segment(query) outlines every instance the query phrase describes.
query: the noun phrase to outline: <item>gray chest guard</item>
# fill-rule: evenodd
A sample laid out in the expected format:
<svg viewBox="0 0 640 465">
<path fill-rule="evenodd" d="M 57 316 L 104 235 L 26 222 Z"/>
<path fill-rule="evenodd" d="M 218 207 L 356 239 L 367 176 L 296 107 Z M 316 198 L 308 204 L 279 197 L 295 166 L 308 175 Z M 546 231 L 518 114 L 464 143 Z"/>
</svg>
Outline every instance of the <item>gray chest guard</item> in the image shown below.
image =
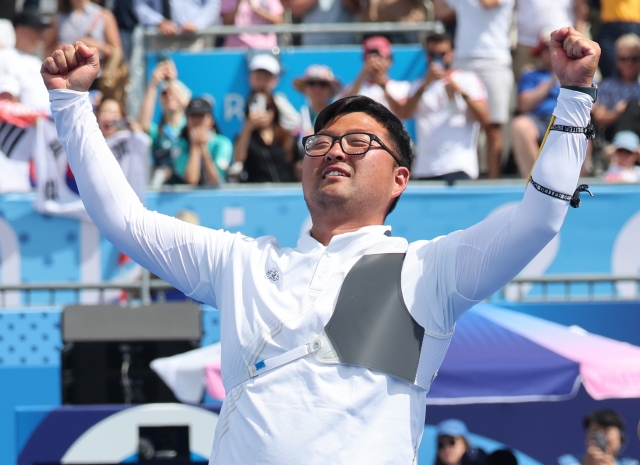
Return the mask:
<svg viewBox="0 0 640 465">
<path fill-rule="evenodd" d="M 325 327 L 325 332 L 340 362 L 364 367 L 398 377 L 411 383 L 415 382 L 425 329 L 416 322 L 407 309 L 402 296 L 401 283 L 401 272 L 405 254 L 400 253 L 380 254 L 362 256 L 347 275 L 342 286 L 333 315 Z"/>
<path fill-rule="evenodd" d="M 349 364 L 361 366 L 399 378 L 415 385 L 425 330 L 414 319 L 407 309 L 402 296 L 401 283 L 401 274 L 405 253 L 385 253 L 362 256 L 346 276 L 340 291 L 333 315 L 320 335 L 311 342 L 277 356 L 260 361 L 226 380 L 224 384 L 227 392 L 237 385 L 300 358 L 313 354 L 319 362 L 327 364 Z"/>
</svg>

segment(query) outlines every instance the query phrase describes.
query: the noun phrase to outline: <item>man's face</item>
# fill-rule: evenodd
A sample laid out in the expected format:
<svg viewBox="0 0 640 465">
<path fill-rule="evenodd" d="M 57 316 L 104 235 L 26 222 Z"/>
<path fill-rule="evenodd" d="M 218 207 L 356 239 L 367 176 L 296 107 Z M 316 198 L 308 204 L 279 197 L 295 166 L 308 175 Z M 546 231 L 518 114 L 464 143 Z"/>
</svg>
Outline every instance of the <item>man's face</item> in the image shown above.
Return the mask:
<svg viewBox="0 0 640 465">
<path fill-rule="evenodd" d="M 265 92 L 269 93 L 273 91 L 277 84 L 277 80 L 276 76 L 268 71 L 259 69 L 250 72 L 249 77 L 249 83 L 251 88 L 253 92 Z"/>
<path fill-rule="evenodd" d="M 45 36 L 46 29 L 43 29 L 20 25 L 15 27 L 16 36 L 20 38 L 19 42 L 22 44 L 27 44 L 30 49 L 28 50 L 22 50 L 26 53 L 32 54 L 36 52 L 43 44 Z"/>
<path fill-rule="evenodd" d="M 604 427 L 593 422 L 586 431 L 585 436 L 587 446 L 593 445 L 593 437 L 598 433 L 602 433 L 605 437 L 607 446 L 605 451 L 606 453 L 615 457 L 620 450 L 622 444 L 620 430 L 614 426 Z"/>
<path fill-rule="evenodd" d="M 400 195 L 405 188 L 409 175 L 408 170 L 395 164 L 394 157 L 373 140 L 370 150 L 362 155 L 346 155 L 337 141 L 324 157 L 303 157 L 302 182 L 305 200 L 312 215 L 332 213 L 339 215 L 352 214 L 360 218 L 368 218 L 379 213 L 384 216 L 392 199 Z M 342 115 L 318 133 L 336 136 L 357 132 L 376 134 L 392 151 L 394 149 L 388 134 L 381 124 L 365 113 L 351 113 Z"/>
<path fill-rule="evenodd" d="M 427 59 L 428 63 L 432 63 L 434 60 L 441 61 L 444 65 L 445 69 L 449 67 L 453 59 L 453 52 L 452 45 L 449 41 L 445 41 L 439 42 L 431 42 L 426 44 L 426 49 Z"/>
<path fill-rule="evenodd" d="M 640 73 L 640 51 L 639 51 L 633 47 L 618 47 L 616 50 L 616 65 L 621 77 L 627 80 L 637 80 Z"/>
</svg>

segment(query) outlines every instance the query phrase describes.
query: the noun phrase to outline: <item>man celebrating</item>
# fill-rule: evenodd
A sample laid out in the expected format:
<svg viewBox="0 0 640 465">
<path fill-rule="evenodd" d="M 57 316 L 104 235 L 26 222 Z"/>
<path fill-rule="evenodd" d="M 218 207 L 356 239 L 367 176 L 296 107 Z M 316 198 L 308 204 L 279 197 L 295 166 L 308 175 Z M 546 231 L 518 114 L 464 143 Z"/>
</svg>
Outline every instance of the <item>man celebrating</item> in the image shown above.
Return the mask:
<svg viewBox="0 0 640 465">
<path fill-rule="evenodd" d="M 222 376 L 227 394 L 218 422 L 210 464 L 324 464 L 329 456 L 332 463 L 413 463 L 424 428 L 425 396 L 445 355 L 456 321 L 466 310 L 507 283 L 555 236 L 562 224 L 586 153 L 587 140 L 581 129 L 587 127 L 592 101 L 590 87 L 600 54 L 598 46 L 569 27 L 553 32 L 552 43 L 555 70 L 562 84 L 574 89 L 562 89 L 555 114 L 557 127 L 548 138 L 521 204 L 469 228 L 437 239 L 413 242 L 392 235 L 383 222 L 407 186 L 413 156 L 409 138 L 400 121 L 381 105 L 363 96 L 350 96 L 328 106 L 316 119 L 314 134 L 304 139 L 303 192 L 314 224 L 293 249 L 280 247 L 274 237 L 255 238 L 194 226 L 145 209 L 127 183 L 97 127 L 86 92 L 99 70 L 98 53 L 81 43 L 65 46 L 43 62 L 42 74 L 50 93 L 53 115 L 87 210 L 102 233 L 126 254 L 191 297 L 218 308 L 222 316 Z"/>
</svg>

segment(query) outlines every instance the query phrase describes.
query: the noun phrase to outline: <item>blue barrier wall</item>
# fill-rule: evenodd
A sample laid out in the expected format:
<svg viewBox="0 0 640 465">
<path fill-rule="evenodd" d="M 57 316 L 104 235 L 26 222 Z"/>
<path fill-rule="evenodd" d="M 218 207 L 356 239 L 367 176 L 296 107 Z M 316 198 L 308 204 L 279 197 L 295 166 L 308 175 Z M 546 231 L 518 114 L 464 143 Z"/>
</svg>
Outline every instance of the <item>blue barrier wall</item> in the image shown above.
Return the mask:
<svg viewBox="0 0 640 465">
<path fill-rule="evenodd" d="M 14 282 L 91 281 L 112 279 L 122 274 L 123 270 L 118 261 L 118 251 L 98 234 L 93 226 L 66 219 L 43 216 L 32 210 L 33 195 L 0 195 L 0 283 Z M 532 277 L 552 274 L 579 273 L 638 274 L 640 265 L 640 185 L 599 185 L 592 188 L 596 196 L 585 199 L 581 208 L 571 209 L 558 237 L 527 275 Z M 172 216 L 182 209 L 190 209 L 199 214 L 203 226 L 238 231 L 250 236 L 273 235 L 285 246 L 294 246 L 301 232 L 311 225 L 299 184 L 283 188 L 202 190 L 185 193 L 149 193 L 148 207 Z M 437 188 L 411 185 L 387 221 L 393 228 L 393 234 L 403 236 L 411 241 L 431 238 L 473 225 L 496 211 L 514 205 L 523 195 L 523 187 L 479 187 Z M 49 304 L 49 296 L 43 294 L 33 300 Z"/>
</svg>

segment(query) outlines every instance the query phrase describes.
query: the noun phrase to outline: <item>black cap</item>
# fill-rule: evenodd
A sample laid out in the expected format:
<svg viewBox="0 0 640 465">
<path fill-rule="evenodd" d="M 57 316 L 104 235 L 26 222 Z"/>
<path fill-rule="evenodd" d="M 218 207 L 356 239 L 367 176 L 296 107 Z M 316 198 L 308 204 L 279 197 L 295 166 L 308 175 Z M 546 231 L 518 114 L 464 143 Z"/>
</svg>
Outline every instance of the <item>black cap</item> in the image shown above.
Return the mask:
<svg viewBox="0 0 640 465">
<path fill-rule="evenodd" d="M 36 12 L 29 10 L 25 10 L 18 13 L 13 17 L 12 22 L 13 26 L 15 27 L 19 25 L 39 29 L 45 29 L 50 27 L 50 23 L 43 17 Z"/>
<path fill-rule="evenodd" d="M 208 99 L 200 97 L 191 99 L 186 109 L 186 115 L 195 114 L 211 114 L 213 109 L 211 103 Z"/>
</svg>

